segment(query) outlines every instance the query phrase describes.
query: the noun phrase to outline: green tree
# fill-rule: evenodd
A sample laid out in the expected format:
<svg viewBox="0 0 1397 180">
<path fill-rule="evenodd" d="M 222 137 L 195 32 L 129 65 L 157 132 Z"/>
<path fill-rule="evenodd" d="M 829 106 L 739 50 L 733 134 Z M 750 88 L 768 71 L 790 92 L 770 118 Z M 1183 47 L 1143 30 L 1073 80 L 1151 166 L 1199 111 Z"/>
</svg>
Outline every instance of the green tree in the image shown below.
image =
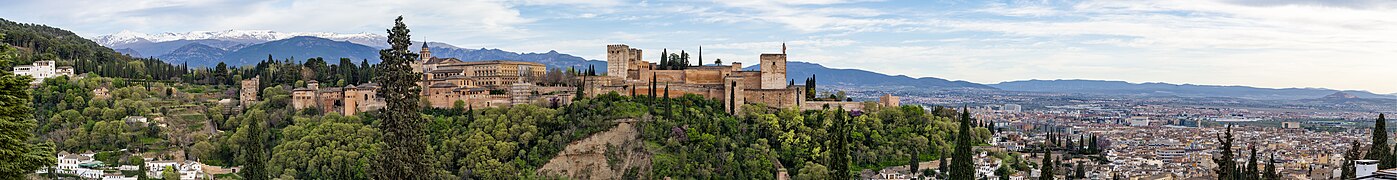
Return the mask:
<svg viewBox="0 0 1397 180">
<path fill-rule="evenodd" d="M 1218 166 L 1213 172 L 1218 175 L 1218 180 L 1241 180 L 1241 175 L 1238 171 L 1235 159 L 1232 151 L 1233 137 L 1230 126 L 1232 125 L 1228 124 L 1224 135 L 1216 137 L 1219 143 L 1219 148 L 1220 154 L 1214 156 L 1213 162 Z"/>
<path fill-rule="evenodd" d="M 1055 175 L 1054 172 L 1055 164 L 1052 160 L 1052 153 L 1051 149 L 1044 148 L 1044 152 L 1045 150 L 1044 156 L 1040 164 L 1040 175 L 1039 180 L 1053 180 Z"/>
<path fill-rule="evenodd" d="M 284 177 L 288 176 L 300 179 L 336 179 L 349 180 L 370 178 L 368 166 L 377 152 L 373 148 L 378 141 L 379 134 L 377 130 L 368 125 L 363 124 L 361 119 L 356 116 L 342 116 L 332 113 L 323 116 L 306 118 L 302 117 L 294 117 L 295 124 L 282 129 L 281 134 L 284 141 L 275 146 L 272 150 L 272 157 L 268 163 L 270 174 L 274 176 Z"/>
<path fill-rule="evenodd" d="M 144 159 L 140 158 L 131 158 L 131 164 L 135 164 L 138 168 L 136 175 L 138 180 L 144 180 L 148 179 L 147 175 L 148 169 L 144 162 Z"/>
<path fill-rule="evenodd" d="M 0 167 L 0 179 L 24 179 L 26 174 L 32 173 L 39 168 L 57 163 L 52 143 L 35 144 L 30 142 L 31 132 L 38 125 L 32 114 L 35 109 L 31 106 L 32 100 L 29 83 L 33 80 L 27 76 L 16 75 L 8 71 L 0 71 L 0 162 L 4 162 Z M 0 64 L 6 63 L 10 59 L 0 59 Z"/>
<path fill-rule="evenodd" d="M 1341 179 L 1356 179 L 1355 164 L 1355 160 L 1359 160 L 1361 153 L 1361 143 L 1355 140 L 1351 144 L 1350 149 L 1344 155 L 1344 159 L 1341 168 Z"/>
<path fill-rule="evenodd" d="M 383 97 L 387 104 L 378 117 L 379 128 L 383 133 L 383 140 L 382 153 L 376 160 L 372 171 L 377 179 L 399 179 L 408 180 L 433 179 L 431 163 L 427 156 L 427 144 L 424 140 L 426 132 L 424 128 L 426 123 L 419 113 L 418 94 L 420 88 L 415 84 L 421 75 L 413 73 L 409 63 L 417 59 L 418 55 L 409 51 L 411 40 L 409 35 L 410 31 L 403 22 L 400 15 L 395 21 L 394 27 L 388 30 L 388 42 L 392 48 L 380 50 L 380 57 L 383 61 L 378 66 L 379 76 L 371 76 L 383 86 L 377 93 L 378 97 Z"/>
<path fill-rule="evenodd" d="M 960 126 L 956 140 L 955 149 L 952 156 L 950 167 L 950 179 L 975 179 L 972 146 L 972 138 L 970 125 L 972 122 L 968 109 L 964 109 L 960 117 Z"/>
<path fill-rule="evenodd" d="M 841 106 L 835 113 L 833 119 L 833 125 L 834 131 L 830 133 L 832 142 L 830 162 L 832 177 L 833 178 L 842 180 L 851 179 L 849 172 L 849 146 L 849 121 L 850 115 Z M 687 58 L 687 53 L 684 58 Z"/>
<path fill-rule="evenodd" d="M 806 164 L 800 169 L 798 175 L 793 179 L 802 180 L 814 180 L 835 179 L 839 179 L 829 175 L 830 173 L 825 166 L 816 163 L 810 162 L 806 162 Z"/>
<path fill-rule="evenodd" d="M 1269 180 L 1279 180 L 1280 176 L 1276 170 L 1275 158 L 1275 154 L 1273 153 L 1272 153 L 1269 160 L 1268 159 L 1267 167 L 1263 173 L 1264 175 L 1264 179 Z"/>
<path fill-rule="evenodd" d="M 1010 180 L 1011 170 L 1009 169 L 1009 165 L 1005 164 L 1004 165 L 1000 165 L 1000 167 L 995 170 L 995 175 L 998 176 L 998 180 Z"/>
<path fill-rule="evenodd" d="M 1386 125 L 1385 115 L 1380 113 L 1378 119 L 1375 120 L 1375 124 L 1371 136 L 1372 142 L 1365 158 L 1373 160 L 1379 160 L 1379 169 L 1385 169 L 1397 167 L 1397 162 L 1394 162 L 1389 153 L 1391 153 L 1391 147 L 1388 142 L 1388 138 Z"/>
<path fill-rule="evenodd" d="M 265 180 L 271 178 L 266 166 L 267 160 L 266 145 L 264 144 L 268 139 L 268 133 L 264 126 L 268 120 L 267 114 L 262 109 L 252 109 L 243 115 L 243 127 L 239 131 L 246 133 L 246 137 L 241 144 L 243 168 L 239 173 L 244 179 L 253 180 Z"/>
<path fill-rule="evenodd" d="M 1259 179 L 1261 178 L 1257 161 L 1257 154 L 1256 150 L 1255 145 L 1249 146 L 1250 151 L 1250 155 L 1247 163 L 1245 167 L 1246 171 L 1244 173 L 1244 179 Z"/>
<path fill-rule="evenodd" d="M 175 168 L 172 166 L 165 166 L 161 173 L 161 176 L 163 180 L 179 180 L 180 178 L 180 174 L 176 172 Z"/>
</svg>

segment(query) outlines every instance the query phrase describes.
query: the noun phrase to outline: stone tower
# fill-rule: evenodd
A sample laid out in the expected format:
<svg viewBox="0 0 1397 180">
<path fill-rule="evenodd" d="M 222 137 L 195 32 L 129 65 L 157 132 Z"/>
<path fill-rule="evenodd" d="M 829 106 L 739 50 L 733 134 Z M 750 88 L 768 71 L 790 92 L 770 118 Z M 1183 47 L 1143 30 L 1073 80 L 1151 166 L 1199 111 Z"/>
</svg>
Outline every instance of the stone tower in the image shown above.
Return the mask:
<svg viewBox="0 0 1397 180">
<path fill-rule="evenodd" d="M 762 54 L 760 57 L 761 85 L 760 89 L 781 89 L 786 88 L 787 83 L 786 74 L 786 54 Z"/>
<path fill-rule="evenodd" d="M 424 41 L 421 47 L 419 54 L 419 60 L 411 62 L 411 66 L 414 73 L 418 73 L 420 74 L 425 72 L 424 66 L 426 62 L 433 58 L 428 47 L 427 42 Z"/>
<path fill-rule="evenodd" d="M 628 71 L 633 68 L 639 68 L 635 63 L 640 61 L 642 56 L 641 57 L 642 50 L 631 48 L 627 45 L 621 44 L 616 45 L 607 45 L 607 76 L 617 77 L 623 80 L 628 78 Z"/>
<path fill-rule="evenodd" d="M 260 89 L 258 89 L 259 85 L 259 76 L 256 76 L 250 79 L 240 81 L 241 88 L 240 95 L 240 104 L 245 107 L 250 105 L 252 103 L 257 101 L 257 95 Z"/>
</svg>

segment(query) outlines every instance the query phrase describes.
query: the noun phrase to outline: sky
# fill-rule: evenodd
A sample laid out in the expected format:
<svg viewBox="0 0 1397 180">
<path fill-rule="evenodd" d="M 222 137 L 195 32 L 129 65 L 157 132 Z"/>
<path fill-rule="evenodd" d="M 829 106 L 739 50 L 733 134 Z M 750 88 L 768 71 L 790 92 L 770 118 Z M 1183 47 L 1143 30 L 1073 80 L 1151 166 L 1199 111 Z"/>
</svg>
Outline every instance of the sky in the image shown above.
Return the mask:
<svg viewBox="0 0 1397 180">
<path fill-rule="evenodd" d="M 778 53 L 786 43 L 789 60 L 818 63 L 828 67 L 863 69 L 887 74 L 930 77 L 985 83 L 1035 79 L 1082 79 L 1222 85 L 1239 85 L 1274 88 L 1309 87 L 1397 93 L 1397 14 L 1397 1 L 1383 0 L 1084 0 L 1060 1 L 914 0 L 682 0 L 654 1 L 606 0 L 473 0 L 451 1 L 402 0 L 121 0 L 26 1 L 0 0 L 0 18 L 64 28 L 89 37 L 129 30 L 146 33 L 231 30 L 268 30 L 291 32 L 384 33 L 396 16 L 403 15 L 414 39 L 442 42 L 465 48 L 494 48 L 518 52 L 546 52 L 551 50 L 604 61 L 606 44 L 627 44 L 645 50 L 647 60 L 654 62 L 662 49 L 695 53 L 702 45 L 705 59 L 754 64 L 760 53 Z"/>
</svg>

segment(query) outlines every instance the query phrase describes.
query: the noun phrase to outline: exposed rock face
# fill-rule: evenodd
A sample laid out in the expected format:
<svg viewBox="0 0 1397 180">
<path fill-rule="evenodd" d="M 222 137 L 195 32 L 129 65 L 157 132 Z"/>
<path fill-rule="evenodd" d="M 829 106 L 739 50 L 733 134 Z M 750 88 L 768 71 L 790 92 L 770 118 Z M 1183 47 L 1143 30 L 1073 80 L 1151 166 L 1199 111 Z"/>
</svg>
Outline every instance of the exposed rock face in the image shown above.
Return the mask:
<svg viewBox="0 0 1397 180">
<path fill-rule="evenodd" d="M 1328 95 L 1324 97 L 1322 98 L 1324 99 L 1357 99 L 1361 97 L 1343 92 L 1336 92 L 1333 94 Z"/>
<path fill-rule="evenodd" d="M 610 130 L 594 134 L 590 137 L 570 143 L 556 156 L 538 169 L 536 173 L 543 176 L 560 176 L 572 179 L 622 179 L 628 171 L 636 171 L 637 177 L 644 177 L 644 173 L 650 171 L 651 153 L 645 150 L 643 141 L 639 140 L 639 133 L 634 125 L 635 120 L 617 120 L 618 124 Z"/>
</svg>

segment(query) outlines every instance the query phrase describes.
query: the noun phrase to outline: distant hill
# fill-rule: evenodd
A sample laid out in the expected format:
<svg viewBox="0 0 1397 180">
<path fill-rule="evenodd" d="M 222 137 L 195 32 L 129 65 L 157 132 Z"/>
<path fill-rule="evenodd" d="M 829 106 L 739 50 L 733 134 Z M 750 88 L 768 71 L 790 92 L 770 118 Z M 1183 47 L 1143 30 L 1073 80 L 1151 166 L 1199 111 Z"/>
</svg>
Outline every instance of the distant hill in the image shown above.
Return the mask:
<svg viewBox="0 0 1397 180">
<path fill-rule="evenodd" d="M 378 51 L 380 49 L 345 41 L 336 41 L 323 38 L 307 36 L 300 36 L 286 39 L 251 45 L 229 53 L 222 57 L 221 61 L 233 65 L 250 65 L 267 59 L 269 53 L 274 59 L 293 58 L 298 61 L 315 57 L 334 58 L 349 58 L 358 61 L 365 58 L 371 63 L 376 63 L 380 61 Z M 216 65 L 218 61 L 197 62 L 197 64 L 209 67 Z M 194 61 L 190 61 L 190 66 L 196 66 Z"/>
<path fill-rule="evenodd" d="M 192 63 L 196 67 L 200 66 L 209 67 L 213 67 L 213 65 L 207 65 L 211 62 L 215 62 L 211 64 L 217 64 L 215 61 L 224 57 L 229 51 L 222 49 L 213 47 L 199 43 L 191 43 L 185 45 L 166 54 L 156 57 L 172 64 Z"/>
<path fill-rule="evenodd" d="M 818 64 L 805 62 L 789 61 L 787 64 L 787 79 L 793 79 L 799 84 L 803 84 L 804 79 L 816 74 L 817 85 L 832 85 L 890 88 L 905 87 L 914 88 L 962 88 L 993 89 L 995 88 L 986 85 L 963 81 L 952 81 L 939 78 L 931 77 L 914 78 L 903 75 L 893 76 L 864 70 L 854 69 L 841 69 L 829 68 Z M 747 70 L 759 70 L 759 64 L 743 68 Z"/>
<path fill-rule="evenodd" d="M 1293 100 L 1318 98 L 1341 92 L 1357 97 L 1368 98 L 1376 98 L 1397 99 L 1397 96 L 1376 94 L 1364 91 L 1342 91 L 1329 89 L 1311 88 L 1262 88 L 1242 86 L 1226 86 L 1204 85 L 1157 83 L 1132 83 L 1120 81 L 1085 80 L 1026 80 L 997 83 L 988 85 L 1003 90 L 1016 91 L 1049 92 L 1133 95 L 1194 97 L 1229 97 L 1264 100 Z"/>
<path fill-rule="evenodd" d="M 109 46 L 108 47 L 115 49 L 130 49 L 128 50 L 123 50 L 124 54 L 127 51 L 142 55 L 161 56 L 170 53 L 175 50 L 190 44 L 199 44 L 224 50 L 225 51 L 233 51 L 245 44 L 237 42 L 213 39 L 201 39 L 197 40 L 178 40 L 159 42 L 153 42 L 141 40 L 140 41 Z"/>
<path fill-rule="evenodd" d="M 550 51 L 546 53 L 518 53 L 506 51 L 498 49 L 466 49 L 450 47 L 436 46 L 440 43 L 429 44 L 432 56 L 440 58 L 456 58 L 465 61 L 506 60 L 511 60 L 541 63 L 550 68 L 565 68 L 574 67 L 580 69 L 584 69 L 591 65 L 596 68 L 596 72 L 605 72 L 606 61 L 592 60 L 588 60 L 574 55 L 564 54 L 554 51 Z M 420 48 L 413 48 L 414 53 L 420 51 Z"/>
</svg>

